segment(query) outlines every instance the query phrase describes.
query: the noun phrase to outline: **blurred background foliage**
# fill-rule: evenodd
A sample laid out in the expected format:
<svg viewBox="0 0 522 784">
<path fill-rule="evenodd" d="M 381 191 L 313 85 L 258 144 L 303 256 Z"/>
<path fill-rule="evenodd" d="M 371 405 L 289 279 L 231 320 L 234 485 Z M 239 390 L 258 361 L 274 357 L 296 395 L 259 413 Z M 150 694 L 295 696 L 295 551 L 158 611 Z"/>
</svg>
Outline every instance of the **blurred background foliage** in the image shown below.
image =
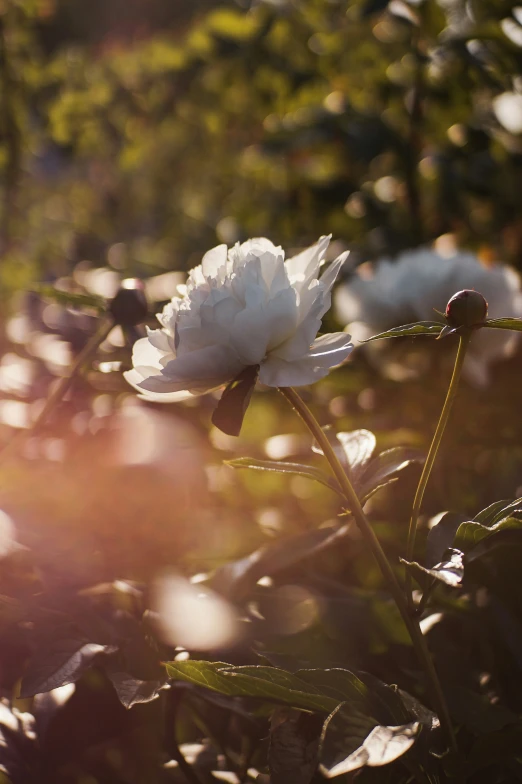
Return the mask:
<svg viewBox="0 0 522 784">
<path fill-rule="evenodd" d="M 100 303 L 114 294 L 121 278 L 142 277 L 154 314 L 209 247 L 264 234 L 291 251 L 332 232 L 334 252 L 351 249 L 345 277 L 360 263 L 449 236 L 451 243 L 474 250 L 485 265 L 501 260 L 522 269 L 522 7 L 502 0 L 265 0 L 186 0 L 2 0 L 0 7 L 0 393 L 0 439 L 4 445 L 33 421 L 56 378 L 61 376 L 97 326 Z M 207 573 L 262 546 L 335 523 L 339 505 L 325 488 L 298 477 L 231 471 L 222 459 L 246 454 L 267 459 L 310 459 L 310 442 L 293 416 L 274 392 L 256 392 L 239 440 L 208 429 L 215 397 L 168 408 L 139 405 L 121 377 L 138 331 L 116 329 L 42 431 L 25 442 L 22 458 L 4 464 L 0 478 L 0 502 L 15 522 L 22 549 L 5 574 L 3 593 L 57 602 L 65 593 L 119 578 L 146 582 L 164 568 Z M 488 389 L 463 388 L 426 500 L 423 526 L 434 515 L 450 508 L 471 515 L 498 498 L 521 495 L 520 354 L 496 365 Z M 322 422 L 344 430 L 371 428 L 381 449 L 401 444 L 426 448 L 449 380 L 446 364 L 436 362 L 422 379 L 400 383 L 381 378 L 359 351 L 347 365 L 306 394 Z M 383 678 L 392 667 L 402 631 L 378 592 L 372 600 L 375 625 L 361 623 L 374 590 L 382 588 L 377 568 L 356 537 L 348 551 L 327 550 L 309 580 L 326 597 L 337 579 L 346 587 L 342 598 L 331 599 L 309 656 L 376 662 Z M 418 467 L 409 466 L 396 484 L 371 502 L 371 518 L 392 557 L 401 554 Z M 14 688 L 28 645 L 17 638 L 0 667 L 4 689 Z M 281 658 L 303 647 L 298 632 L 278 641 Z M 116 781 L 112 762 L 107 769 L 82 762 L 96 781 Z M 456 347 L 450 338 L 436 347 L 442 356 Z M 350 617 L 341 624 L 339 608 L 350 604 Z M 155 781 L 120 772 L 122 781 Z M 272 618 L 275 631 L 289 621 Z"/>
</svg>

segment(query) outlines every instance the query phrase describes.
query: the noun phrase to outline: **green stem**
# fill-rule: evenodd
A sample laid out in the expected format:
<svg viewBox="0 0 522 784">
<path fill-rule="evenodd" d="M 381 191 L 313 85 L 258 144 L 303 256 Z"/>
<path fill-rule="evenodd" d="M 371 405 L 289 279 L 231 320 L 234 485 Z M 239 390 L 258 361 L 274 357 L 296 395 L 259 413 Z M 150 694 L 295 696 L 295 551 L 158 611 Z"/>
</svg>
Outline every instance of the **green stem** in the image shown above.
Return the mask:
<svg viewBox="0 0 522 784">
<path fill-rule="evenodd" d="M 434 706 L 439 715 L 440 721 L 446 732 L 451 746 L 456 751 L 456 742 L 444 696 L 428 648 L 417 621 L 410 613 L 404 593 L 382 547 L 366 516 L 356 493 L 328 438 L 310 410 L 295 390 L 290 387 L 280 387 L 279 390 L 292 406 L 308 428 L 322 450 L 325 457 L 328 461 L 331 469 L 341 488 L 350 511 L 362 535 L 371 549 L 378 564 L 411 638 L 412 643 L 420 663 L 426 675 Z"/>
<path fill-rule="evenodd" d="M 407 542 L 407 551 L 406 560 L 411 561 L 414 555 L 415 543 L 418 519 L 428 481 L 435 461 L 457 392 L 466 352 L 472 332 L 466 331 L 459 336 L 459 344 L 452 376 L 443 407 L 428 453 L 415 494 L 409 526 Z M 406 576 L 406 590 L 408 601 L 412 608 L 411 587 L 411 575 L 407 571 Z"/>
<path fill-rule="evenodd" d="M 64 397 L 76 376 L 91 356 L 95 354 L 100 345 L 107 337 L 114 325 L 114 321 L 106 317 L 101 323 L 97 331 L 93 334 L 70 367 L 68 373 L 57 382 L 37 417 L 28 430 L 20 430 L 17 434 L 0 452 L 0 463 L 4 462 L 16 452 L 24 441 L 30 436 L 35 434 L 46 420 L 53 409 Z"/>
</svg>

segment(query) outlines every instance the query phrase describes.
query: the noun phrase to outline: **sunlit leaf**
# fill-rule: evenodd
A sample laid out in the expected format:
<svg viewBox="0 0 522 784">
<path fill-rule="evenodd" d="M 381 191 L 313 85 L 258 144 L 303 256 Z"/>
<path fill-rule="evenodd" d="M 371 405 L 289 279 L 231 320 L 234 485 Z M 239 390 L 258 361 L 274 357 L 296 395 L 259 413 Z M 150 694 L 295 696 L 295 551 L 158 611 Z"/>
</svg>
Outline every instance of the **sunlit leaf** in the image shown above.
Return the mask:
<svg viewBox="0 0 522 784">
<path fill-rule="evenodd" d="M 430 576 L 438 580 L 451 587 L 457 587 L 461 585 L 463 580 L 464 574 L 463 553 L 458 550 L 453 549 L 448 551 L 449 558 L 437 564 L 432 568 L 427 568 L 422 566 L 416 562 L 409 562 L 402 559 L 400 560 L 415 577 L 419 574 Z"/>
<path fill-rule="evenodd" d="M 434 336 L 437 336 L 443 330 L 444 325 L 439 322 L 424 321 L 393 328 L 373 336 L 363 341 L 365 343 L 377 340 L 401 337 Z"/>
<path fill-rule="evenodd" d="M 517 512 L 522 511 L 522 497 L 515 500 L 505 504 L 502 508 L 497 510 L 494 515 L 492 521 L 487 525 L 496 524 L 510 516 L 518 516 Z"/>
<path fill-rule="evenodd" d="M 299 670 L 297 673 L 303 680 L 314 685 L 317 689 L 340 702 L 347 700 L 351 700 L 351 703 L 368 704 L 369 691 L 367 686 L 360 678 L 350 671 L 342 668 L 329 668 L 327 669 L 313 669 Z"/>
<path fill-rule="evenodd" d="M 426 542 L 426 550 L 425 565 L 430 569 L 441 562 L 446 551 L 452 547 L 456 533 L 460 525 L 466 521 L 466 516 L 457 513 L 449 512 L 444 514 L 438 522 L 430 528 Z"/>
<path fill-rule="evenodd" d="M 76 682 L 86 670 L 90 667 L 97 656 L 103 653 L 107 654 L 115 652 L 117 648 L 113 646 L 90 643 L 85 640 L 72 637 L 61 638 L 58 636 L 47 646 L 39 649 L 29 663 L 21 684 L 20 697 L 28 697 L 40 693 L 47 692 L 65 685 Z"/>
<path fill-rule="evenodd" d="M 399 472 L 412 463 L 420 463 L 424 461 L 425 457 L 421 451 L 410 447 L 397 447 L 384 451 L 371 460 L 366 469 L 360 478 L 360 485 L 358 489 L 358 493 L 361 500 L 367 500 L 377 489 L 386 485 Z"/>
<path fill-rule="evenodd" d="M 376 437 L 371 431 L 362 429 L 349 432 L 338 432 L 336 436 L 342 447 L 343 452 L 350 470 L 351 477 L 356 484 L 365 470 L 365 469 L 372 457 L 376 446 Z"/>
<path fill-rule="evenodd" d="M 334 429 L 330 424 L 321 428 L 329 442 L 338 459 L 345 469 L 345 470 L 349 470 L 349 465 L 347 457 Z M 325 456 L 322 448 L 315 439 L 312 444 L 312 451 L 320 455 Z"/>
<path fill-rule="evenodd" d="M 292 707 L 329 713 L 336 707 L 339 701 L 323 694 L 311 684 L 306 682 L 295 675 L 277 668 L 261 666 L 251 666 L 233 667 L 220 662 L 189 661 L 169 662 L 166 666 L 169 677 L 198 685 L 231 696 L 253 697 L 271 702 L 286 704 Z"/>
<path fill-rule="evenodd" d="M 456 534 L 454 543 L 457 548 L 467 552 L 484 539 L 492 537 L 501 532 L 512 530 L 518 530 L 522 529 L 522 521 L 516 517 L 507 517 L 488 527 L 477 522 L 469 521 L 462 523 L 459 527 Z"/>
<path fill-rule="evenodd" d="M 371 725 L 371 721 L 362 717 L 358 721 L 349 703 L 342 703 L 328 718 L 324 726 L 321 747 L 321 771 L 326 778 L 333 778 L 359 769 L 366 766 L 377 767 L 391 763 L 411 748 L 420 730 L 420 723 L 414 722 L 398 726 Z"/>
<path fill-rule="evenodd" d="M 146 703 L 153 701 L 158 697 L 161 690 L 165 688 L 167 684 L 158 680 L 154 681 L 147 681 L 138 679 L 126 672 L 114 671 L 106 671 L 109 678 L 113 684 L 119 699 L 124 706 L 129 709 L 135 704 Z"/>
<path fill-rule="evenodd" d="M 516 318 L 501 318 L 497 319 L 487 319 L 483 326 L 488 328 L 499 329 L 511 330 L 516 331 L 522 331 L 522 319 Z"/>
<path fill-rule="evenodd" d="M 338 458 L 348 474 L 361 502 L 365 502 L 377 491 L 396 479 L 395 475 L 413 462 L 420 462 L 424 461 L 424 455 L 420 450 L 410 447 L 397 447 L 386 450 L 373 458 L 376 442 L 375 435 L 370 431 L 363 429 L 347 432 L 336 433 L 329 427 L 323 428 Z M 317 453 L 323 455 L 322 449 L 315 443 L 312 448 Z"/>
<path fill-rule="evenodd" d="M 303 464 L 278 461 L 257 460 L 256 458 L 244 457 L 225 461 L 227 465 L 237 469 L 249 468 L 256 470 L 266 471 L 303 476 L 318 482 L 324 485 L 335 492 L 342 494 L 338 485 L 335 480 L 317 468 Z"/>
<path fill-rule="evenodd" d="M 449 325 L 445 325 L 438 335 L 436 339 L 438 340 L 448 336 L 454 334 L 458 331 L 458 329 Z"/>
<path fill-rule="evenodd" d="M 497 515 L 507 508 L 508 508 L 511 502 L 506 500 L 501 500 L 491 504 L 475 516 L 473 520 L 483 525 L 488 526 L 494 522 Z"/>
</svg>

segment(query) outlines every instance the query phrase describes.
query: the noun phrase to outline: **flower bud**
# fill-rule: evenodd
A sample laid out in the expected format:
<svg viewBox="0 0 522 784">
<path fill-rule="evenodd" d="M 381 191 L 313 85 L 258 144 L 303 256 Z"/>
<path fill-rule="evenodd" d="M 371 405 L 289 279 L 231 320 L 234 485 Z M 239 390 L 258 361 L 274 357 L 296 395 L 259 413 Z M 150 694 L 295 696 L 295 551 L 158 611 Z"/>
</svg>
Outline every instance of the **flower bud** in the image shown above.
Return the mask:
<svg viewBox="0 0 522 784">
<path fill-rule="evenodd" d="M 127 327 L 134 326 L 144 321 L 148 314 L 148 307 L 143 284 L 138 278 L 129 278 L 122 281 L 120 288 L 114 297 L 110 302 L 108 310 L 117 324 Z"/>
<path fill-rule="evenodd" d="M 488 309 L 488 304 L 483 295 L 476 291 L 472 290 L 463 290 L 456 293 L 448 302 L 445 315 L 449 325 L 456 328 L 463 327 L 472 327 L 484 321 L 487 315 Z"/>
</svg>

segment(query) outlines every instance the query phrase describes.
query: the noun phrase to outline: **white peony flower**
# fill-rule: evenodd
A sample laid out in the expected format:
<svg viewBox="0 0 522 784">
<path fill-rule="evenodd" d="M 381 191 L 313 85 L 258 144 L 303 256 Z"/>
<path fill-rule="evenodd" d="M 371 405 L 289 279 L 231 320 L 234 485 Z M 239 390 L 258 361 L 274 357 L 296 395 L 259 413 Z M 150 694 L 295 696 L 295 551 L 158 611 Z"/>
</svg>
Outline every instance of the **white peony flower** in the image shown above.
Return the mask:
<svg viewBox="0 0 522 784">
<path fill-rule="evenodd" d="M 489 304 L 488 316 L 492 318 L 522 316 L 522 298 L 518 274 L 511 268 L 500 264 L 489 267 L 483 266 L 471 252 L 457 252 L 451 256 L 442 255 L 430 249 L 422 248 L 401 254 L 396 261 L 383 260 L 373 265 L 364 265 L 350 278 L 337 289 L 334 303 L 337 318 L 348 327 L 356 339 L 363 340 L 390 328 L 417 321 L 439 321 L 437 310 L 444 312 L 448 301 L 458 290 L 473 289 L 483 294 Z M 483 387 L 488 381 L 488 364 L 513 353 L 519 333 L 482 329 L 473 338 L 465 361 L 464 372 L 470 382 Z M 380 364 L 384 364 L 387 375 L 398 380 L 415 375 L 415 371 L 396 361 L 388 362 L 385 357 L 390 357 L 390 340 L 368 344 L 369 355 Z M 420 347 L 421 354 L 425 357 L 424 347 Z"/>
<path fill-rule="evenodd" d="M 206 252 L 201 264 L 190 272 L 184 294 L 173 299 L 158 317 L 162 329 L 147 331 L 149 336 L 136 342 L 133 353 L 133 369 L 125 374 L 127 381 L 148 399 L 168 402 L 206 393 L 231 381 L 246 368 L 259 365 L 259 381 L 271 387 L 307 385 L 327 375 L 330 369 L 345 360 L 353 348 L 349 334 L 337 333 L 316 337 L 323 317 L 331 305 L 331 288 L 347 255 L 342 253 L 319 279 L 318 274 L 330 237 L 322 237 L 316 244 L 285 262 L 283 250 L 264 238 L 252 239 L 229 250 L 225 244 Z"/>
</svg>

